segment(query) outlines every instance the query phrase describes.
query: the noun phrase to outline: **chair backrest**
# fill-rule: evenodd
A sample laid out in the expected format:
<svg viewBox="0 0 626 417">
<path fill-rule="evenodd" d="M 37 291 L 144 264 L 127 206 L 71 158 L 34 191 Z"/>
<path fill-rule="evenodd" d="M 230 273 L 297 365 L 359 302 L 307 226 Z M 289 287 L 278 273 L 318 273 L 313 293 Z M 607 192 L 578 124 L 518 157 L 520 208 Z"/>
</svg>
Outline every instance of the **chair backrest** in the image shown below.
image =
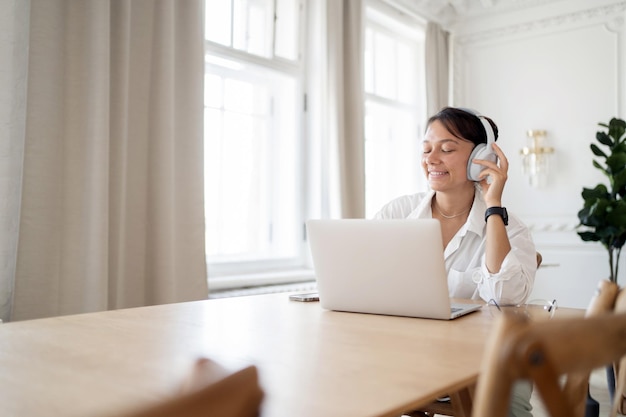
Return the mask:
<svg viewBox="0 0 626 417">
<path fill-rule="evenodd" d="M 257 367 L 251 366 L 230 374 L 214 362 L 207 359 L 200 359 L 195 365 L 193 372 L 181 387 L 181 392 L 159 403 L 128 413 L 125 417 L 207 417 L 257 417 L 260 413 L 260 409 L 263 393 L 258 383 Z"/>
<path fill-rule="evenodd" d="M 596 368 L 617 362 L 626 354 L 626 313 L 606 314 L 613 311 L 619 288 L 613 283 L 602 281 L 587 310 L 585 317 L 535 322 L 524 316 L 503 314 L 499 319 L 490 337 L 485 353 L 481 375 L 478 382 L 472 416 L 507 416 L 512 386 L 517 379 L 529 379 L 534 383 L 549 414 L 554 417 L 567 416 L 583 416 L 585 399 L 587 394 L 589 375 Z M 568 379 L 562 384 L 564 374 Z"/>
<path fill-rule="evenodd" d="M 615 396 L 615 400 L 617 403 L 617 409 L 620 414 L 626 415 L 626 358 L 622 358 L 621 361 L 615 363 L 614 366 L 616 385 Z M 614 309 L 617 314 L 626 312 L 626 290 L 622 289 L 616 299 Z"/>
<path fill-rule="evenodd" d="M 564 391 L 570 402 L 574 407 L 576 415 L 584 416 L 589 384 L 589 380 L 592 369 L 569 373 L 564 386 Z M 620 290 L 617 284 L 608 280 L 601 280 L 598 284 L 596 291 L 592 297 L 585 313 L 585 318 L 593 317 L 613 312 L 616 299 Z"/>
</svg>

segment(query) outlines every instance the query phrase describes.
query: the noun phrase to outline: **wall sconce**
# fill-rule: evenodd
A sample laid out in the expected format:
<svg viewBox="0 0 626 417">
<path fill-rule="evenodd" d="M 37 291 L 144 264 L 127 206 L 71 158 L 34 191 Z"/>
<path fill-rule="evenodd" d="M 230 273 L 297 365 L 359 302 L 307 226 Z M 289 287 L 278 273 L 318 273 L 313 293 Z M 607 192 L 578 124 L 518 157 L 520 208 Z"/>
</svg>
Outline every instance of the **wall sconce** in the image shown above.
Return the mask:
<svg viewBox="0 0 626 417">
<path fill-rule="evenodd" d="M 529 139 L 529 146 L 523 148 L 519 151 L 522 156 L 523 170 L 523 174 L 528 177 L 529 183 L 532 187 L 540 187 L 545 185 L 549 172 L 549 164 L 551 156 L 554 152 L 554 147 L 543 146 L 542 142 L 546 135 L 546 130 L 528 130 L 527 135 Z"/>
</svg>

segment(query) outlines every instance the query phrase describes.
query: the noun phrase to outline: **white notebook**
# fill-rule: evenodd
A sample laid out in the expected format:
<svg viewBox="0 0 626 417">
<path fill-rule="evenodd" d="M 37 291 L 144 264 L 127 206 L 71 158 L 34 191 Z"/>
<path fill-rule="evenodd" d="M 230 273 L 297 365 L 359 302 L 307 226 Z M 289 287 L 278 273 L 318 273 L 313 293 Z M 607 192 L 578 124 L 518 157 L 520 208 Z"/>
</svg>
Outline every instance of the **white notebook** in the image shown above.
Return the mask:
<svg viewBox="0 0 626 417">
<path fill-rule="evenodd" d="M 439 221 L 434 219 L 396 220 L 343 219 L 339 220 L 307 220 L 307 231 L 316 277 L 321 306 L 326 309 L 353 312 L 439 319 L 452 319 L 479 309 L 481 304 L 452 304 L 449 296 L 447 278 L 444 262 L 442 240 Z"/>
</svg>

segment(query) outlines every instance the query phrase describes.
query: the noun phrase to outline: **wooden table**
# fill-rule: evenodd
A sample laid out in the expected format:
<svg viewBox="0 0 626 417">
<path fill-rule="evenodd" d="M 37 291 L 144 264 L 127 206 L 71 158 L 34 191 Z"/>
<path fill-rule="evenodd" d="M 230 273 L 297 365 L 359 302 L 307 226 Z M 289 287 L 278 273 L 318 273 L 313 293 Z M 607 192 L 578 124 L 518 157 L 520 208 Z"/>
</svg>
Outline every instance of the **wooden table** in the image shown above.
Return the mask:
<svg viewBox="0 0 626 417">
<path fill-rule="evenodd" d="M 399 416 L 402 412 L 428 403 L 439 396 L 472 383 L 477 379 L 484 344 L 493 319 L 487 309 L 449 322 L 443 321 L 324 311 L 319 304 L 289 301 L 286 294 L 191 302 L 0 324 L 0 413 L 3 417 L 24 416 L 108 416 L 162 399 L 176 390 L 197 357 L 208 357 L 229 368 L 238 369 L 251 364 L 258 366 L 261 385 L 265 392 L 262 413 L 264 417 Z"/>
</svg>

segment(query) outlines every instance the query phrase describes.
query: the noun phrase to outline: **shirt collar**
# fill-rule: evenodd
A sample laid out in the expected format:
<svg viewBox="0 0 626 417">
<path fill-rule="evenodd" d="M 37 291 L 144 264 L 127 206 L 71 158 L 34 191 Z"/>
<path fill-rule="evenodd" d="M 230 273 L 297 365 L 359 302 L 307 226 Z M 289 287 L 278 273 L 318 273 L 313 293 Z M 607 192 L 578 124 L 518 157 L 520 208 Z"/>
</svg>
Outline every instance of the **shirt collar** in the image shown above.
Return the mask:
<svg viewBox="0 0 626 417">
<path fill-rule="evenodd" d="M 419 219 L 420 218 L 432 218 L 432 212 L 431 203 L 434 196 L 435 192 L 431 190 L 425 196 L 420 202 L 417 207 L 413 210 L 407 218 Z"/>
<path fill-rule="evenodd" d="M 479 190 L 476 190 L 473 203 L 467 221 L 461 228 L 458 233 L 462 236 L 468 232 L 472 232 L 481 237 L 485 234 L 485 227 L 484 214 L 486 210 L 486 205 Z M 431 189 L 407 218 L 433 218 L 431 204 L 435 193 Z"/>
</svg>

